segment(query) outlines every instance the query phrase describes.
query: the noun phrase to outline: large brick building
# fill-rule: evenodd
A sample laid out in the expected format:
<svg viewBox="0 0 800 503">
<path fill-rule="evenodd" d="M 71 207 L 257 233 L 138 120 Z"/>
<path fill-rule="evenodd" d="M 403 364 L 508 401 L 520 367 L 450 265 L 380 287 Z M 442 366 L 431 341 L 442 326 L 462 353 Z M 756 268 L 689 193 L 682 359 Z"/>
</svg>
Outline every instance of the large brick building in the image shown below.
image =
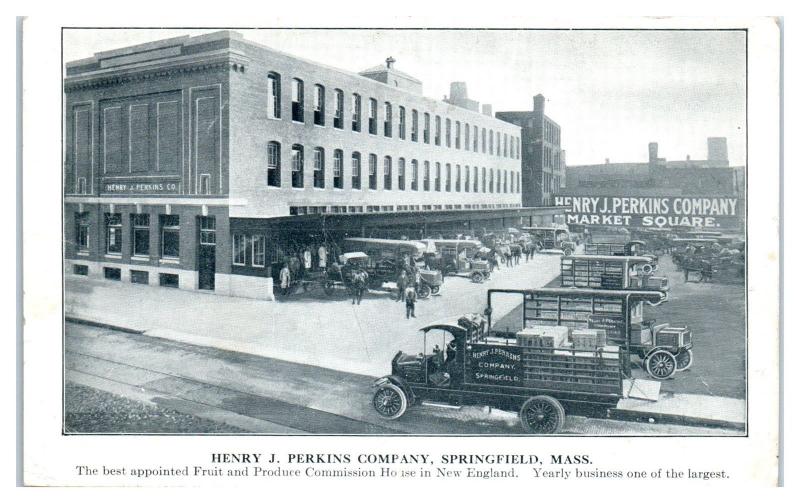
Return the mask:
<svg viewBox="0 0 800 503">
<path fill-rule="evenodd" d="M 533 99 L 533 109 L 529 111 L 513 111 L 497 112 L 496 117 L 521 127 L 522 155 L 522 205 L 527 206 L 548 206 L 554 204 L 553 196 L 559 192 L 564 184 L 565 151 L 561 147 L 561 128 L 557 123 L 545 114 L 545 97 L 539 93 Z"/>
<path fill-rule="evenodd" d="M 270 299 L 276 267 L 297 243 L 316 246 L 347 235 L 420 236 L 439 230 L 493 228 L 516 224 L 554 222 L 557 210 L 522 208 L 520 128 L 476 111 L 422 96 L 422 82 L 396 69 L 391 58 L 383 65 L 356 74 L 303 60 L 246 40 L 232 31 L 193 37 L 180 37 L 100 53 L 66 65 L 64 163 L 66 269 L 68 273 Z"/>
</svg>

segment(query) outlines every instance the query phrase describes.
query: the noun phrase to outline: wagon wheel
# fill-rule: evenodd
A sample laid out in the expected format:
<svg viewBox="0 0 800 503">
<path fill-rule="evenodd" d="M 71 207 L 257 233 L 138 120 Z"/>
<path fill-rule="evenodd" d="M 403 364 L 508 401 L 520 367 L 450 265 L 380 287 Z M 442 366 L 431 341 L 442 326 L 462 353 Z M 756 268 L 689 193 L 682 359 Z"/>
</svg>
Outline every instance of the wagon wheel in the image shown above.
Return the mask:
<svg viewBox="0 0 800 503">
<path fill-rule="evenodd" d="M 675 356 L 665 350 L 656 350 L 649 354 L 645 360 L 645 368 L 650 376 L 656 379 L 663 380 L 669 378 L 675 373 L 677 365 Z"/>
<path fill-rule="evenodd" d="M 687 370 L 692 366 L 693 360 L 693 353 L 691 349 L 681 349 L 675 357 L 676 363 L 676 371 L 680 372 Z"/>
<path fill-rule="evenodd" d="M 421 282 L 416 288 L 416 292 L 419 299 L 424 299 L 428 298 L 431 294 L 432 290 L 430 286 Z"/>
<path fill-rule="evenodd" d="M 472 273 L 470 277 L 473 283 L 481 283 L 484 281 L 484 277 L 482 273 L 476 271 Z"/>
<path fill-rule="evenodd" d="M 432 286 L 431 289 L 431 294 L 434 295 L 438 294 L 440 290 L 440 286 Z"/>
<path fill-rule="evenodd" d="M 323 287 L 325 294 L 329 296 L 333 295 L 333 294 L 335 290 L 335 283 L 331 280 L 326 280 L 323 285 Z"/>
<path fill-rule="evenodd" d="M 378 388 L 374 394 L 372 402 L 373 406 L 380 416 L 386 419 L 393 420 L 398 418 L 403 415 L 407 408 L 407 398 L 404 392 L 400 388 L 393 384 L 389 383 L 385 383 Z"/>
<path fill-rule="evenodd" d="M 536 434 L 553 434 L 558 432 L 563 426 L 565 422 L 565 412 L 563 406 L 555 399 L 549 396 L 543 395 L 530 398 L 526 401 L 521 408 L 519 414 L 520 420 L 526 431 Z"/>
</svg>

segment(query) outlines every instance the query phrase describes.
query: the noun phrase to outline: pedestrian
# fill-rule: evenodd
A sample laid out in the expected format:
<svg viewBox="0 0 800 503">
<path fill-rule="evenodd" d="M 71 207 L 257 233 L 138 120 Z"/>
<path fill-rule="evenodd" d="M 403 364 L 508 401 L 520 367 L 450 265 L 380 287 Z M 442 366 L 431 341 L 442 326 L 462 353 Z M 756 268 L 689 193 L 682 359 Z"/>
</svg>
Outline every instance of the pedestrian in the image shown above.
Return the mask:
<svg viewBox="0 0 800 503">
<path fill-rule="evenodd" d="M 327 250 L 324 244 L 321 244 L 318 250 L 318 260 L 319 268 L 324 271 L 327 269 Z"/>
<path fill-rule="evenodd" d="M 495 268 L 499 268 L 498 263 L 497 255 L 496 251 L 493 249 L 489 251 L 488 256 L 488 260 L 490 269 L 490 273 L 494 272 Z"/>
<path fill-rule="evenodd" d="M 285 262 L 279 274 L 280 286 L 281 292 L 283 296 L 288 295 L 291 278 L 291 275 L 288 263 Z"/>
<path fill-rule="evenodd" d="M 689 278 L 689 270 L 688 265 L 685 265 L 684 268 L 684 278 L 685 282 L 688 282 Z"/>
<path fill-rule="evenodd" d="M 407 282 L 407 274 L 405 268 L 401 267 L 396 280 L 397 286 L 397 297 L 396 301 L 401 302 L 404 298 L 404 294 Z"/>
<path fill-rule="evenodd" d="M 365 290 L 366 290 L 368 278 L 367 272 L 361 269 L 356 269 L 353 274 L 353 296 L 352 303 L 353 305 L 358 304 L 359 306 L 363 296 Z"/>
<path fill-rule="evenodd" d="M 409 285 L 406 289 L 405 294 L 406 314 L 407 320 L 411 317 L 416 318 L 415 313 L 415 305 L 417 297 L 416 291 L 412 285 Z"/>
<path fill-rule="evenodd" d="M 306 247 L 303 253 L 303 266 L 304 264 L 305 272 L 307 273 L 311 270 L 312 266 L 312 253 L 310 248 Z"/>
</svg>

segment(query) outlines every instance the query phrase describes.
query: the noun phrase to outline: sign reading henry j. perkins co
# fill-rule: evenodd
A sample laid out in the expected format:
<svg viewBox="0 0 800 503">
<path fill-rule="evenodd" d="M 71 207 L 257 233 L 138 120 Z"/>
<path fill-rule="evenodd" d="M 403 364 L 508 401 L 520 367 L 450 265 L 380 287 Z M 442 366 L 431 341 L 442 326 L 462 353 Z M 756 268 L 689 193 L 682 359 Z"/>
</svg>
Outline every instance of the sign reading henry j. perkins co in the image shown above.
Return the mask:
<svg viewBox="0 0 800 503">
<path fill-rule="evenodd" d="M 165 195 L 180 194 L 180 182 L 173 178 L 149 178 L 144 180 L 140 179 L 104 179 L 102 185 L 102 193 L 112 195 L 139 195 L 143 194 L 152 195 L 158 195 L 163 194 Z"/>
<path fill-rule="evenodd" d="M 648 227 L 675 227 L 679 226 L 713 228 L 734 228 L 739 226 L 742 220 L 740 199 L 733 197 L 675 197 L 574 196 L 555 196 L 554 203 L 558 206 L 566 206 L 567 223 L 589 225 Z"/>
<path fill-rule="evenodd" d="M 522 357 L 520 352 L 520 348 L 511 346 L 507 347 L 500 347 L 491 345 L 473 344 L 468 349 L 467 361 L 469 366 L 467 375 L 470 382 L 475 383 L 507 385 L 519 385 L 523 379 Z"/>
</svg>

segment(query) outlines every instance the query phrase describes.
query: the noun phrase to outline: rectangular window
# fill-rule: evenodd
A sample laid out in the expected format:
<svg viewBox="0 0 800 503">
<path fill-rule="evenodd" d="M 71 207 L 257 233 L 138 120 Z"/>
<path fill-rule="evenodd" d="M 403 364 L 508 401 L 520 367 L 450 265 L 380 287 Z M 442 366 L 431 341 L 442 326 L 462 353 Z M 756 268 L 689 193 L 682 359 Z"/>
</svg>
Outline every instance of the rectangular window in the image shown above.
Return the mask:
<svg viewBox="0 0 800 503">
<path fill-rule="evenodd" d="M 130 279 L 131 283 L 140 284 L 149 284 L 149 273 L 146 271 L 130 270 Z"/>
<path fill-rule="evenodd" d="M 482 166 L 481 170 L 482 176 L 482 192 L 486 194 L 487 189 L 486 178 L 486 168 Z"/>
<path fill-rule="evenodd" d="M 450 192 L 451 190 L 452 178 L 452 173 L 451 164 L 447 163 L 446 166 L 445 192 Z"/>
<path fill-rule="evenodd" d="M 392 190 L 392 159 L 388 156 L 384 156 L 384 190 Z"/>
<path fill-rule="evenodd" d="M 199 195 L 210 195 L 210 190 L 211 174 L 201 174 L 199 177 Z"/>
<path fill-rule="evenodd" d="M 461 166 L 457 164 L 455 168 L 455 191 L 460 193 L 461 189 Z"/>
<path fill-rule="evenodd" d="M 207 216 L 205 217 L 199 217 L 200 240 L 200 244 L 205 245 L 216 245 L 216 221 L 214 216 Z"/>
<path fill-rule="evenodd" d="M 343 103 L 344 99 L 343 95 L 343 91 L 339 89 L 334 89 L 334 116 L 333 127 L 339 129 L 343 129 Z"/>
<path fill-rule="evenodd" d="M 304 85 L 302 80 L 298 79 L 293 79 L 292 88 L 292 120 L 296 122 L 304 122 Z"/>
<path fill-rule="evenodd" d="M 355 132 L 361 132 L 361 96 L 358 94 L 352 94 L 352 130 Z"/>
<path fill-rule="evenodd" d="M 136 214 L 131 215 L 132 225 L 132 255 L 136 256 L 147 257 L 150 255 L 150 218 L 149 214 Z"/>
<path fill-rule="evenodd" d="M 429 144 L 430 142 L 430 116 L 427 112 L 424 115 L 424 120 L 423 139 L 425 144 Z"/>
<path fill-rule="evenodd" d="M 492 155 L 494 154 L 494 133 L 491 129 L 489 132 L 489 154 Z"/>
<path fill-rule="evenodd" d="M 314 148 L 314 188 L 325 188 L 325 172 L 324 149 L 320 148 Z"/>
<path fill-rule="evenodd" d="M 270 73 L 268 76 L 268 117 L 274 119 L 279 119 L 281 116 L 281 100 L 280 77 L 277 73 Z"/>
<path fill-rule="evenodd" d="M 478 126 L 474 126 L 473 129 L 473 150 L 474 152 L 478 152 Z"/>
<path fill-rule="evenodd" d="M 435 120 L 435 121 L 434 144 L 438 146 L 441 145 L 441 117 L 436 115 Z"/>
<path fill-rule="evenodd" d="M 86 178 L 84 177 L 79 177 L 78 179 L 76 192 L 79 194 L 87 194 L 87 189 Z"/>
<path fill-rule="evenodd" d="M 343 188 L 343 151 L 338 149 L 334 151 L 333 162 L 333 178 L 334 188 L 339 189 Z"/>
<path fill-rule="evenodd" d="M 175 288 L 179 288 L 179 276 L 176 274 L 163 273 L 159 273 L 159 285 L 163 287 Z"/>
<path fill-rule="evenodd" d="M 464 149 L 466 150 L 470 150 L 470 125 L 465 123 L 464 130 Z"/>
<path fill-rule="evenodd" d="M 266 237 L 262 235 L 256 235 L 252 237 L 252 259 L 253 267 L 261 268 L 265 267 L 266 261 Z"/>
<path fill-rule="evenodd" d="M 315 85 L 314 102 L 314 125 L 325 126 L 325 88 L 320 84 Z"/>
<path fill-rule="evenodd" d="M 489 173 L 489 191 L 490 193 L 494 193 L 494 170 L 490 168 Z"/>
<path fill-rule="evenodd" d="M 162 258 L 175 259 L 179 259 L 180 247 L 180 223 L 178 215 L 160 215 L 162 245 L 161 254 Z"/>
<path fill-rule="evenodd" d="M 368 166 L 369 184 L 369 188 L 373 190 L 377 190 L 377 156 L 374 154 L 370 154 L 368 158 Z"/>
<path fill-rule="evenodd" d="M 88 213 L 75 213 L 76 227 L 76 244 L 79 252 L 89 252 L 89 232 Z"/>
<path fill-rule="evenodd" d="M 385 102 L 384 111 L 384 137 L 392 137 L 392 107 L 389 102 Z"/>
<path fill-rule="evenodd" d="M 479 190 L 479 184 L 478 167 L 476 166 L 474 167 L 473 168 L 473 192 L 477 193 Z"/>
<path fill-rule="evenodd" d="M 361 189 L 361 160 L 360 153 L 354 152 L 352 155 L 352 189 Z"/>
<path fill-rule="evenodd" d="M 434 184 L 435 191 L 441 191 L 441 165 L 438 161 L 435 166 L 435 186 Z"/>
<path fill-rule="evenodd" d="M 451 121 L 448 117 L 445 122 L 445 133 L 446 147 L 451 147 Z"/>
<path fill-rule="evenodd" d="M 482 153 L 486 153 L 487 149 L 486 138 L 486 129 L 482 127 L 481 132 Z"/>
<path fill-rule="evenodd" d="M 412 141 L 417 142 L 418 140 L 418 126 L 419 128 L 418 119 L 418 111 L 412 109 L 412 115 L 411 138 Z"/>
<path fill-rule="evenodd" d="M 503 155 L 504 157 L 508 157 L 508 135 L 504 133 L 503 136 Z"/>
<path fill-rule="evenodd" d="M 398 190 L 405 190 L 405 158 L 399 158 L 398 163 Z"/>
<path fill-rule="evenodd" d="M 275 187 L 281 187 L 281 174 L 280 151 L 280 144 L 276 142 L 269 142 L 267 148 L 268 186 Z"/>
<path fill-rule="evenodd" d="M 377 100 L 373 98 L 369 98 L 368 123 L 368 130 L 369 134 L 376 135 L 377 133 Z"/>
<path fill-rule="evenodd" d="M 400 106 L 399 109 L 399 118 L 398 135 L 401 140 L 406 139 L 406 112 L 404 107 Z"/>
<path fill-rule="evenodd" d="M 461 146 L 461 125 L 459 121 L 455 121 L 455 148 L 460 150 Z"/>
<path fill-rule="evenodd" d="M 418 160 L 411 160 L 411 191 L 418 191 Z"/>
<path fill-rule="evenodd" d="M 88 276 L 89 272 L 88 267 L 87 265 L 75 264 L 73 266 L 73 274 L 77 275 Z"/>
<path fill-rule="evenodd" d="M 501 148 L 501 134 L 499 131 L 495 134 L 497 135 L 496 140 L 496 152 L 497 156 L 501 156 L 502 155 Z"/>
<path fill-rule="evenodd" d="M 470 189 L 470 170 L 469 166 L 465 166 L 465 170 L 464 191 L 469 193 Z"/>
<path fill-rule="evenodd" d="M 119 268 L 104 267 L 104 275 L 105 279 L 117 281 L 121 281 L 121 269 Z"/>
<path fill-rule="evenodd" d="M 299 145 L 293 145 L 291 155 L 292 179 L 292 187 L 297 188 L 302 188 L 304 185 L 304 170 L 303 147 Z"/>
<path fill-rule="evenodd" d="M 122 223 L 121 214 L 117 213 L 105 213 L 106 233 L 106 254 L 120 255 L 122 250 Z"/>
<path fill-rule="evenodd" d="M 232 251 L 233 259 L 233 265 L 246 266 L 246 255 L 247 243 L 246 236 L 242 234 L 233 234 L 233 247 Z"/>
</svg>

